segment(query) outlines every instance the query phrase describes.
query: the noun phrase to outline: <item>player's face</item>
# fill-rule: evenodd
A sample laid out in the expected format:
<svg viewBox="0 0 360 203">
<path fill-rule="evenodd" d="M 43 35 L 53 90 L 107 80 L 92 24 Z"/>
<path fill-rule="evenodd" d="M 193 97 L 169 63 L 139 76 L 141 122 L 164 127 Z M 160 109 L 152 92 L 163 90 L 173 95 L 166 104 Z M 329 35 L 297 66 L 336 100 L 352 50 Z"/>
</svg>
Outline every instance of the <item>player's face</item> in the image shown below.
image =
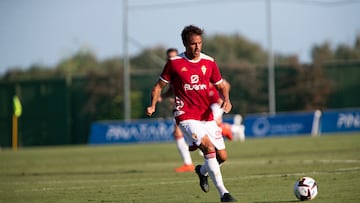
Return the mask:
<svg viewBox="0 0 360 203">
<path fill-rule="evenodd" d="M 193 34 L 194 35 L 191 35 L 188 41 L 184 44 L 186 51 L 186 56 L 190 59 L 195 60 L 199 58 L 200 56 L 201 51 L 202 47 L 202 39 L 201 35 L 197 35 Z"/>
</svg>

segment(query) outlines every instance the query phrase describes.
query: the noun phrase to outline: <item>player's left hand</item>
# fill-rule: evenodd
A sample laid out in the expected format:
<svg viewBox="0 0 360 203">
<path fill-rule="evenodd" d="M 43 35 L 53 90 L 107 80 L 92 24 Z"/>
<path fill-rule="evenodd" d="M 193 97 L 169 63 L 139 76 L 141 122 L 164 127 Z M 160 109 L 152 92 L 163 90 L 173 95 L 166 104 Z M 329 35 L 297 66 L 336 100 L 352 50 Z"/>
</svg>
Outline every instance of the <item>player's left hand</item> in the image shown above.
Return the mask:
<svg viewBox="0 0 360 203">
<path fill-rule="evenodd" d="M 229 113 L 231 111 L 232 107 L 232 105 L 230 101 L 228 100 L 229 101 L 224 101 L 221 106 L 223 110 L 225 113 Z"/>
</svg>

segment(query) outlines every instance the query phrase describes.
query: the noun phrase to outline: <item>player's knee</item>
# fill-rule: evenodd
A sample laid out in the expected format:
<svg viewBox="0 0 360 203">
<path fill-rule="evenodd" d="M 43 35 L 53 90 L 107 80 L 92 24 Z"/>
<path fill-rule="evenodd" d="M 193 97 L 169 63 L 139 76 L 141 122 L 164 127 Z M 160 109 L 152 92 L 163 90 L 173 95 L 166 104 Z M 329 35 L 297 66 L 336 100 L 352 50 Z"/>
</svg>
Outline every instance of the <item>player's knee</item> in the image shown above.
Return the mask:
<svg viewBox="0 0 360 203">
<path fill-rule="evenodd" d="M 216 153 L 216 149 L 215 147 L 207 136 L 205 136 L 204 138 L 203 136 L 200 146 L 200 148 L 205 155 L 208 154 Z"/>
<path fill-rule="evenodd" d="M 178 135 L 180 134 L 176 134 L 175 131 L 173 135 L 176 141 L 177 140 L 183 138 L 182 134 Z"/>
<path fill-rule="evenodd" d="M 179 139 L 183 137 L 182 131 L 178 128 L 175 128 L 173 132 L 174 137 L 177 139 Z"/>
<path fill-rule="evenodd" d="M 227 159 L 227 157 L 223 157 L 217 156 L 217 160 L 219 164 L 220 164 L 224 163 Z"/>
<path fill-rule="evenodd" d="M 218 150 L 216 155 L 218 163 L 221 164 L 227 160 L 227 154 L 225 150 Z"/>
<path fill-rule="evenodd" d="M 205 145 L 201 144 L 203 145 L 200 145 L 200 148 L 203 153 L 206 154 L 214 153 L 215 154 L 216 152 L 215 147 L 211 145 L 209 146 Z"/>
</svg>

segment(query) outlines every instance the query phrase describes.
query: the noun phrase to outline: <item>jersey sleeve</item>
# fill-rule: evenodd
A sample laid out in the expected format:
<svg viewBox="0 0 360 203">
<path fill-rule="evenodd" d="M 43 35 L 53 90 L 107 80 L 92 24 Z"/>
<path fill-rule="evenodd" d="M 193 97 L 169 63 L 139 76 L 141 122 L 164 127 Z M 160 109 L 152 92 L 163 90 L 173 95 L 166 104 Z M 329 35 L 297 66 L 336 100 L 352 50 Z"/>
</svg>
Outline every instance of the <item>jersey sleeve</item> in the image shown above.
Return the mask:
<svg viewBox="0 0 360 203">
<path fill-rule="evenodd" d="M 168 83 L 170 83 L 171 79 L 171 71 L 172 73 L 171 67 L 171 63 L 169 60 L 165 65 L 161 74 L 160 75 L 160 79 L 165 82 Z"/>
<path fill-rule="evenodd" d="M 213 68 L 212 73 L 210 78 L 210 82 L 214 84 L 218 84 L 222 82 L 222 80 L 223 80 L 219 69 L 218 66 L 214 60 L 213 64 Z"/>
</svg>

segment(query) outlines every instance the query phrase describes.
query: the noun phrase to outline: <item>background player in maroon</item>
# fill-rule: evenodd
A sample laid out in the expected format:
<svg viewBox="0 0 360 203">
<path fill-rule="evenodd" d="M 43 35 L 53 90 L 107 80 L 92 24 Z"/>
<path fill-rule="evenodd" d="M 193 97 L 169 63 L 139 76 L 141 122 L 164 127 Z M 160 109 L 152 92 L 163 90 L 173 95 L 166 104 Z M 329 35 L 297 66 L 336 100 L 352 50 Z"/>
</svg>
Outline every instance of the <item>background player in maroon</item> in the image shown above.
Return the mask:
<svg viewBox="0 0 360 203">
<path fill-rule="evenodd" d="M 209 174 L 220 195 L 221 202 L 231 202 L 236 201 L 225 187 L 217 157 L 218 156 L 220 160 L 225 161 L 227 157 L 224 141 L 220 129 L 214 120 L 210 106 L 209 91 L 209 83 L 213 83 L 218 90 L 223 100 L 222 108 L 226 114 L 233 108 L 229 98 L 229 90 L 225 86 L 217 64 L 212 57 L 206 55 L 201 52 L 203 30 L 193 25 L 189 25 L 184 28 L 181 34 L 183 44 L 186 51 L 168 61 L 163 70 L 158 81 L 152 89 L 152 97 L 151 104 L 146 111 L 147 115 L 152 115 L 156 109 L 156 104 L 159 99 L 162 89 L 171 82 L 175 96 L 175 105 L 174 114 L 176 122 L 183 131 L 188 144 L 198 146 L 204 155 L 204 164 L 196 166 L 196 171 L 199 177 L 201 189 L 205 192 L 209 192 L 209 187 L 206 174 Z"/>
</svg>

